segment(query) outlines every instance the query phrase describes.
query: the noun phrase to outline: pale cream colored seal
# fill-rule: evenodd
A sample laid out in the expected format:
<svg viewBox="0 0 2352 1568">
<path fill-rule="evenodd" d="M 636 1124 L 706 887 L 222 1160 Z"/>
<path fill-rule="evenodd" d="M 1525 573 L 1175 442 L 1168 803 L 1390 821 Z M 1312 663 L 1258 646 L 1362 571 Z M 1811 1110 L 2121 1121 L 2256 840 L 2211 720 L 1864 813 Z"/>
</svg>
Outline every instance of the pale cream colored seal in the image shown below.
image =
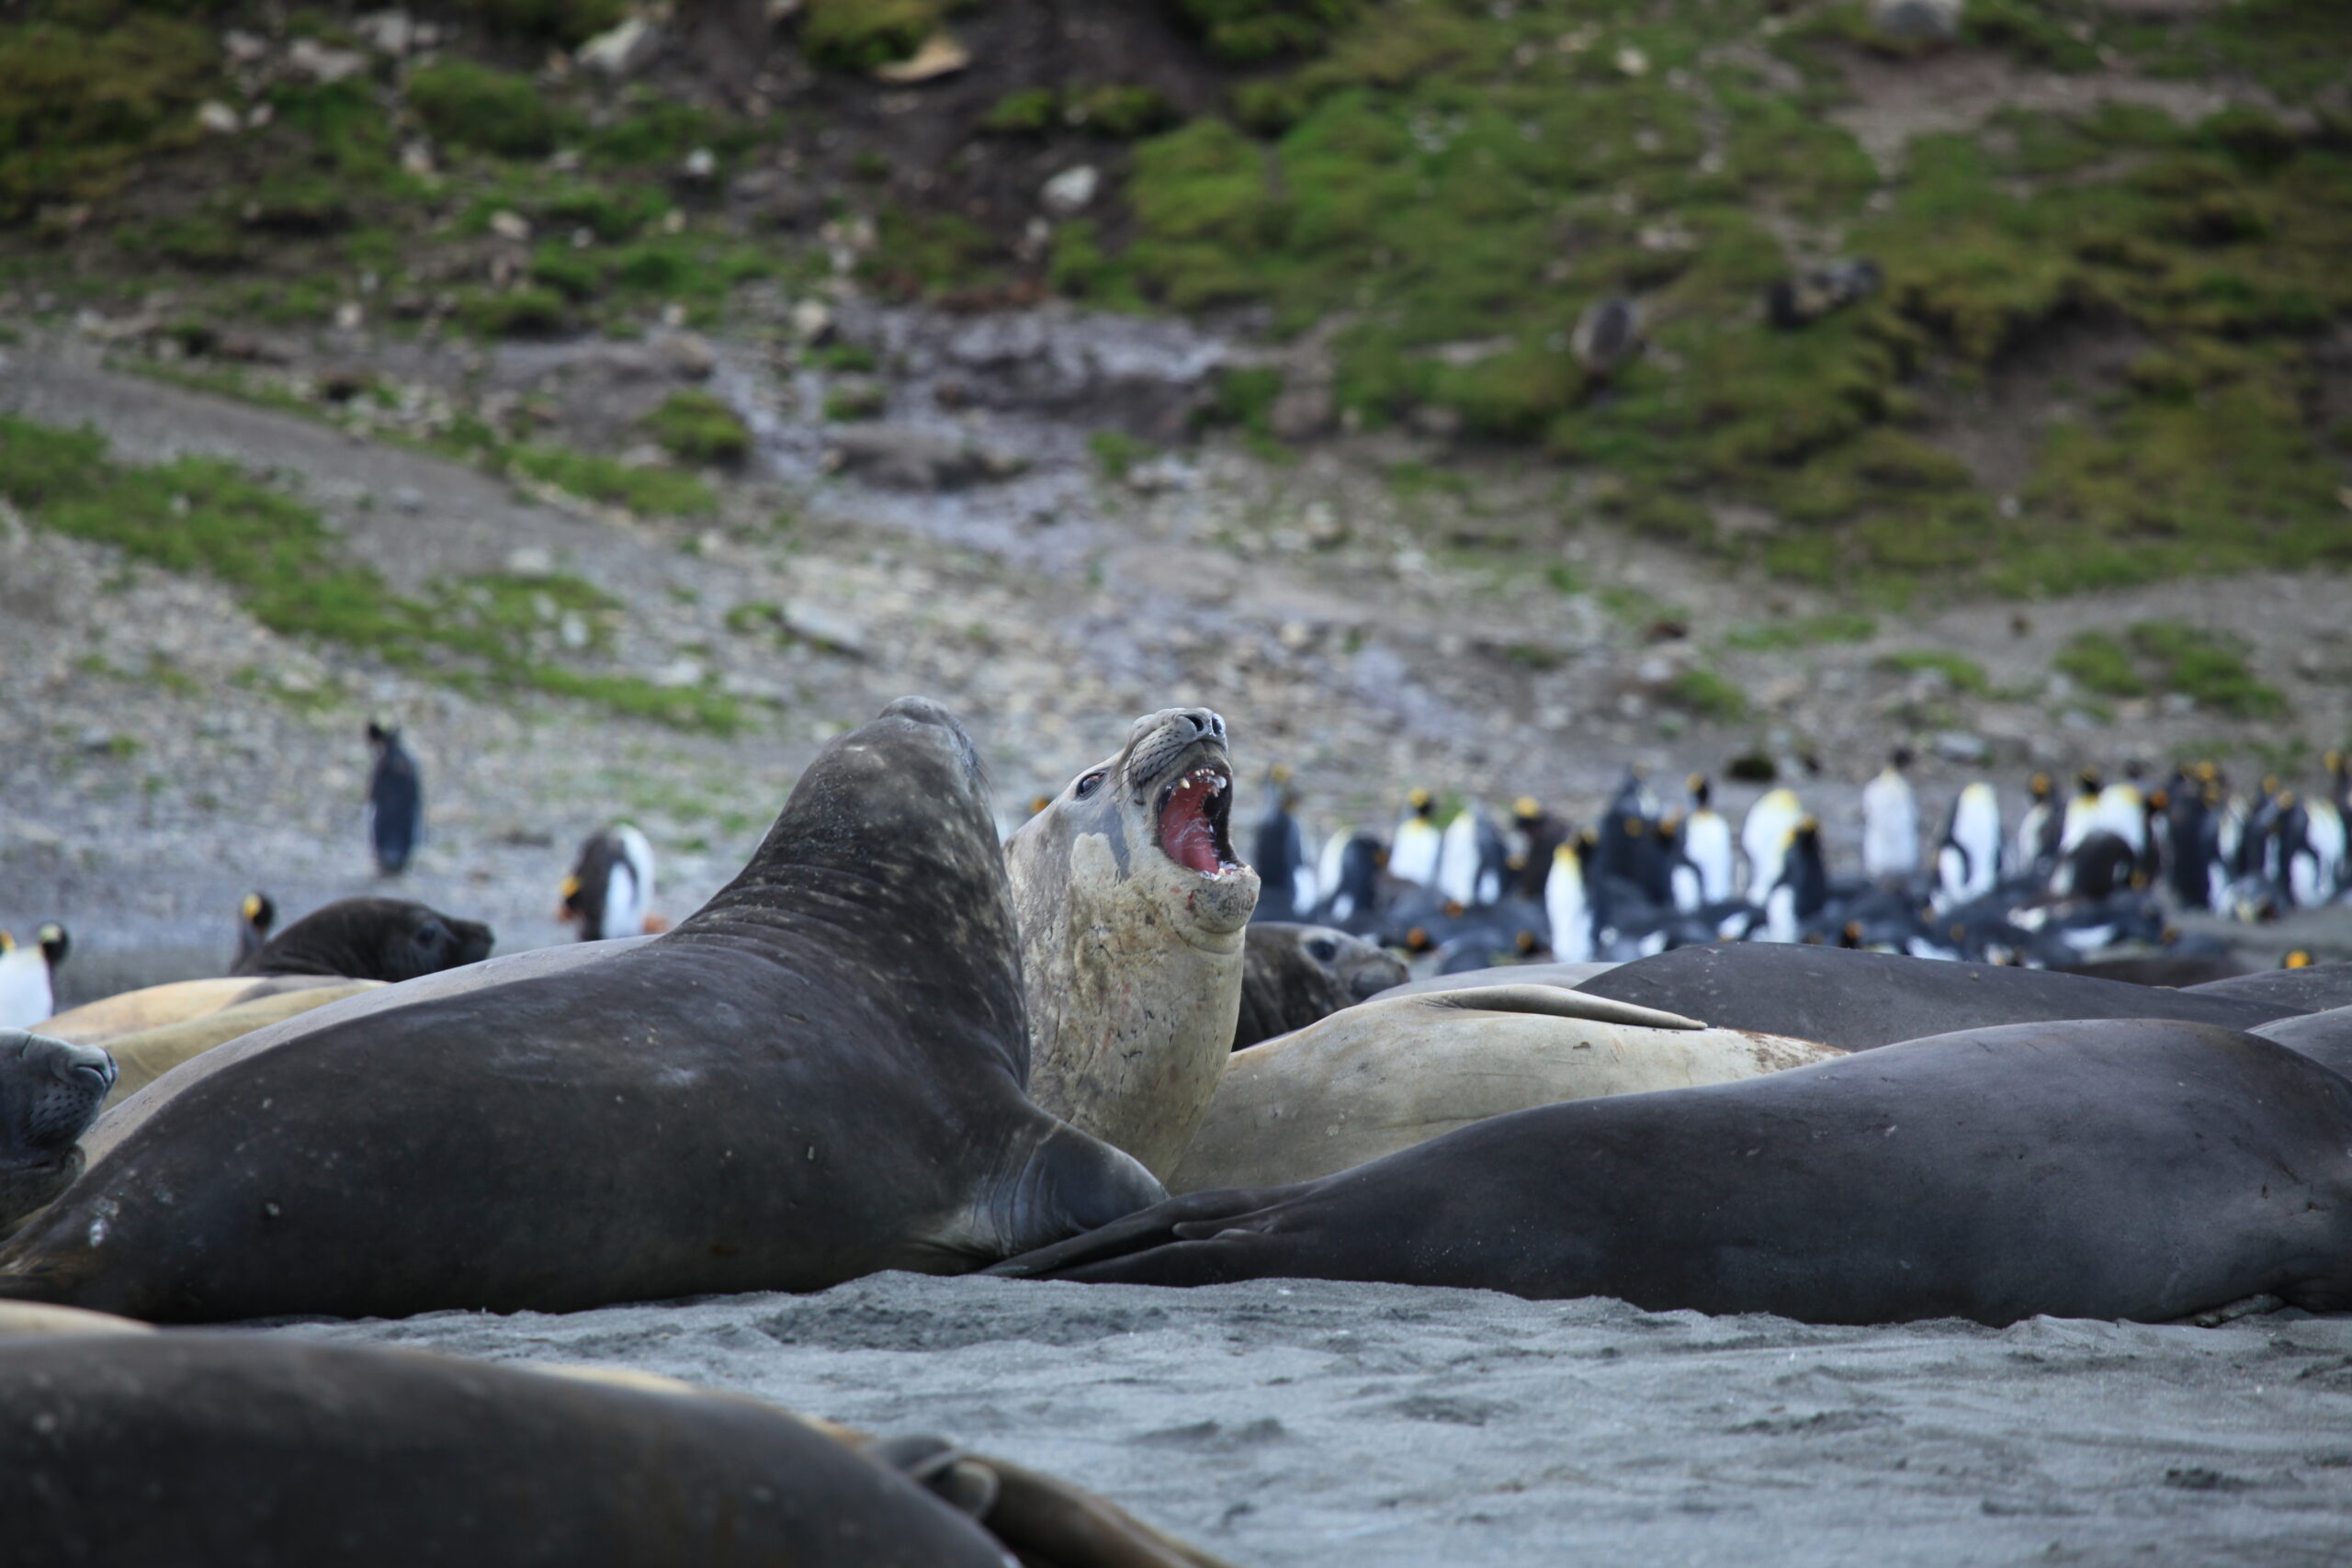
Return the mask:
<svg viewBox="0 0 2352 1568">
<path fill-rule="evenodd" d="M 58 1014 L 38 1024 L 39 1033 L 79 1044 L 107 1044 L 118 1037 L 210 1014 L 260 998 L 322 987 L 345 986 L 350 983 L 337 976 L 226 976 L 170 983 L 123 992 Z"/>
<path fill-rule="evenodd" d="M 1027 1092 L 1039 1106 L 1124 1150 L 1161 1177 L 1175 1166 L 1208 1108 L 1229 1052 L 1241 998 L 1244 931 L 1261 886 L 1257 875 L 1233 854 L 1228 833 L 1232 792 L 1224 722 L 1209 709 L 1169 709 L 1137 719 L 1122 751 L 1083 773 L 1013 835 L 1005 847 L 1021 938 L 1032 1044 Z"/>
<path fill-rule="evenodd" d="M 115 1059 L 119 1073 L 105 1104 L 110 1109 L 168 1071 L 213 1048 L 284 1020 L 384 985 L 375 980 L 331 981 L 281 991 L 179 1021 L 107 1037 L 105 1047 Z"/>
<path fill-rule="evenodd" d="M 1668 1013 L 1548 986 L 1508 986 L 1385 998 L 1343 1010 L 1301 1030 L 1235 1053 L 1197 1135 L 1167 1183 L 1171 1192 L 1283 1185 L 1325 1176 L 1407 1148 L 1486 1118 L 1570 1100 L 1682 1088 L 1747 1078 L 1844 1055 L 1835 1048 L 1788 1038 L 1713 1028 Z"/>
</svg>

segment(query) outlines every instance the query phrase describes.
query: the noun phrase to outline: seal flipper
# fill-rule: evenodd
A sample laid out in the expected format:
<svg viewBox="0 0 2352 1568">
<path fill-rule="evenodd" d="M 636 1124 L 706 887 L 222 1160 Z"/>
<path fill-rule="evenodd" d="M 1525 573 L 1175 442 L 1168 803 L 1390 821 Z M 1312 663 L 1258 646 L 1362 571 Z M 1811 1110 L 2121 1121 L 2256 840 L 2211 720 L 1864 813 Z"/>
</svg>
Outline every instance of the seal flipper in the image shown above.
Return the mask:
<svg viewBox="0 0 2352 1568">
<path fill-rule="evenodd" d="M 1014 1256 L 982 1271 L 1004 1277 L 1038 1279 L 1073 1277 L 1073 1271 L 1132 1258 L 1184 1242 L 1215 1237 L 1227 1229 L 1238 1227 L 1311 1184 L 1251 1190 L 1224 1190 L 1187 1194 L 1127 1215 L 1081 1234 Z"/>
<path fill-rule="evenodd" d="M 1024 1254 L 1089 1234 L 1168 1200 L 1166 1190 L 1139 1161 L 1111 1145 L 1058 1120 L 1034 1147 L 1018 1174 L 1001 1189 L 992 1208 L 1003 1256 Z"/>
</svg>

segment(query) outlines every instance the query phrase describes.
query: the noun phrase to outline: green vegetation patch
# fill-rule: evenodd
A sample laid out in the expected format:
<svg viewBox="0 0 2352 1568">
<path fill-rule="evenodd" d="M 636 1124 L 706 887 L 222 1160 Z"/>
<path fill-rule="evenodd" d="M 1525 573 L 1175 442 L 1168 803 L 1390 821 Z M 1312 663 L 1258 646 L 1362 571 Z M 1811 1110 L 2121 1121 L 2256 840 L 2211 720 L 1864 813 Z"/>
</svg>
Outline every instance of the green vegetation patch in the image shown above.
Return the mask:
<svg viewBox="0 0 2352 1568">
<path fill-rule="evenodd" d="M 939 24 L 939 7 L 931 0 L 808 0 L 801 32 L 802 50 L 811 62 L 827 69 L 862 73 L 911 56 Z"/>
<path fill-rule="evenodd" d="M 634 466 L 607 457 L 549 445 L 527 445 L 503 449 L 498 459 L 516 472 L 586 500 L 624 508 L 645 516 L 707 517 L 718 513 L 718 496 L 700 477 L 669 468 Z"/>
<path fill-rule="evenodd" d="M 509 158 L 539 157 L 552 152 L 570 127 L 567 118 L 528 76 L 453 58 L 424 67 L 412 73 L 407 85 L 408 103 L 432 134 L 451 145 Z"/>
<path fill-rule="evenodd" d="M 1747 717 L 1751 710 L 1746 694 L 1735 682 L 1702 666 L 1690 666 L 1676 673 L 1664 693 L 1668 701 L 1701 717 L 1721 723 L 1736 723 Z"/>
<path fill-rule="evenodd" d="M 1744 651 L 1782 651 L 1820 645 L 1869 642 L 1878 632 L 1877 619 L 1860 612 L 1833 612 L 1823 615 L 1737 626 L 1724 637 L 1724 647 Z"/>
<path fill-rule="evenodd" d="M 1909 649 L 1890 653 L 1878 660 L 1880 668 L 1897 673 L 1914 673 L 1928 670 L 1940 673 L 1953 690 L 1973 694 L 1985 694 L 1991 686 L 1984 669 L 1973 659 L 1943 649 Z"/>
<path fill-rule="evenodd" d="M 742 722 L 732 700 L 714 691 L 662 687 L 635 677 L 582 671 L 560 661 L 565 654 L 601 651 L 616 602 L 582 580 L 560 574 L 528 577 L 498 574 L 436 582 L 421 600 L 393 592 L 374 570 L 339 560 L 318 512 L 220 459 L 190 457 L 151 467 L 116 463 L 103 436 L 0 416 L 0 493 L 45 527 L 110 545 L 165 570 L 210 576 L 233 587 L 254 617 L 275 632 L 342 643 L 462 688 L 528 688 L 581 699 L 676 726 L 730 731 Z"/>
<path fill-rule="evenodd" d="M 2246 661 L 2245 642 L 2230 634 L 2174 623 L 2137 622 L 2120 637 L 2104 631 L 2088 631 L 2073 637 L 2053 661 L 2055 668 L 2089 692 L 2107 697 L 2134 697 L 2159 692 L 2179 693 L 2201 706 L 2237 718 L 2275 718 L 2288 711 L 2283 693 L 2256 678 Z"/>
<path fill-rule="evenodd" d="M 219 51 L 210 30 L 196 20 L 149 8 L 85 4 L 40 7 L 29 19 L 16 6 L 0 28 L 0 223 L 15 221 L 41 204 L 95 200 L 112 193 L 137 159 L 149 152 L 196 140 L 195 110 L 218 82 Z"/>
<path fill-rule="evenodd" d="M 1107 430 L 1095 433 L 1088 438 L 1088 446 L 1102 476 L 1114 482 L 1125 482 L 1136 467 L 1157 456 L 1156 449 L 1149 444 L 1119 431 Z"/>
<path fill-rule="evenodd" d="M 644 419 L 645 428 L 666 451 L 683 462 L 706 465 L 730 465 L 741 462 L 750 453 L 752 432 L 726 400 L 706 390 L 686 390 L 673 394 Z"/>
</svg>

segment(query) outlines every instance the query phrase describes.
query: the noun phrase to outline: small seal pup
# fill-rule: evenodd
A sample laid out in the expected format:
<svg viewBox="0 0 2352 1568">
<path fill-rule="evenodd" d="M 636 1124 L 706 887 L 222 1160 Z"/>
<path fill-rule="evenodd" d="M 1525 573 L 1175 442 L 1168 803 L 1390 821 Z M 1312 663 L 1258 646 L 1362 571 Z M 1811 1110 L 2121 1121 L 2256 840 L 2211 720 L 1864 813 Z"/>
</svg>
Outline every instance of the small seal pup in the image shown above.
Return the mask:
<svg viewBox="0 0 2352 1568">
<path fill-rule="evenodd" d="M 95 1118 L 117 1076 L 114 1063 L 106 1052 L 14 1029 L 0 1029 L 0 1235 L 7 1234 L 64 1190 L 82 1171 L 85 1157 L 77 1142 Z"/>
<path fill-rule="evenodd" d="M 1023 966 L 1034 1040 L 1029 1092 L 1040 1106 L 1133 1156 L 1159 1177 L 1173 1168 L 1208 1108 L 1233 1040 L 1242 993 L 1245 932 L 1261 880 L 1235 856 L 1228 835 L 1232 778 L 1223 718 L 1206 708 L 1174 708 L 1138 717 L 1120 752 L 1083 771 L 1004 845 L 1023 943 Z"/>
<path fill-rule="evenodd" d="M 1304 1027 L 1341 1010 L 1354 1006 L 1405 980 L 1408 971 L 1403 960 L 1376 943 L 1333 928 L 1281 921 L 1253 920 L 1246 931 L 1242 998 L 1232 1049 L 1238 1050 Z"/>
<path fill-rule="evenodd" d="M 1028 1042 L 1012 905 L 979 761 L 960 725 L 938 704 L 907 697 L 817 756 L 743 872 L 668 935 L 629 942 L 567 944 L 373 990 L 247 1035 L 165 1075 L 93 1129 L 83 1178 L 0 1253 L 0 1294 L 183 1323 L 300 1314 L 397 1316 L 439 1308 L 556 1311 L 702 1293 L 818 1289 L 885 1268 L 952 1274 L 1155 1202 L 1162 1190 L 1133 1159 L 1042 1112 L 1023 1096 Z"/>
<path fill-rule="evenodd" d="M 1690 1020 L 1554 987 L 1532 985 L 1391 996 L 1345 1009 L 1297 1031 L 1234 1054 L 1202 1127 L 1168 1183 L 1170 1192 L 1269 1186 L 1319 1178 L 1394 1153 L 1490 1117 L 1565 1100 L 1735 1081 L 1845 1055 L 1812 1043 L 1705 1027 Z"/>
<path fill-rule="evenodd" d="M 1998 1326 L 2035 1314 L 2165 1322 L 2268 1295 L 2316 1313 L 2352 1306 L 2352 1083 L 2281 1044 L 2209 1025 L 2156 1020 L 2088 1020 L 1997 1026 L 1913 1041 L 1743 1081 L 1563 1103 L 1488 1120 L 1364 1166 L 1301 1185 L 1184 1196 L 993 1270 L 1007 1275 L 1164 1285 L 1204 1284 L 1262 1277 L 1358 1280 L 1495 1290 L 1538 1300 L 1613 1295 L 1647 1309 L 1775 1314 L 1811 1323 L 1865 1324 L 1959 1316 Z"/>
<path fill-rule="evenodd" d="M 445 915 L 419 902 L 382 897 L 351 897 L 334 901 L 288 925 L 233 967 L 232 975 L 259 976 L 297 975 L 398 982 L 479 962 L 490 956 L 495 935 L 488 925 Z"/>
</svg>

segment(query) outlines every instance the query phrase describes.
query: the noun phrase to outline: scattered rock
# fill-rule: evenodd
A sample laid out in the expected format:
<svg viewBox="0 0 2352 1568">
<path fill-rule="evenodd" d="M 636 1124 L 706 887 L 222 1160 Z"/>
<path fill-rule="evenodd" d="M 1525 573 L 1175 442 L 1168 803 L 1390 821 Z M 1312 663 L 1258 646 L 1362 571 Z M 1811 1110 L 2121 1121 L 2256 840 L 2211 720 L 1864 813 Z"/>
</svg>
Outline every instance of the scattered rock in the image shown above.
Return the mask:
<svg viewBox="0 0 2352 1568">
<path fill-rule="evenodd" d="M 902 426 L 877 426 L 842 432 L 831 445 L 837 470 L 855 474 L 880 487 L 922 491 L 954 490 L 980 481 L 1012 477 L 1024 466 L 1016 456 L 985 452 L 956 439 Z"/>
<path fill-rule="evenodd" d="M 1091 205 L 1099 189 L 1100 175 L 1093 165 L 1080 164 L 1064 170 L 1048 179 L 1041 189 L 1041 199 L 1049 211 L 1059 217 L 1074 216 Z"/>
<path fill-rule="evenodd" d="M 793 306 L 790 312 L 790 321 L 796 335 L 805 344 L 819 344 L 831 335 L 834 326 L 834 315 L 829 307 L 817 300 L 801 300 Z"/>
<path fill-rule="evenodd" d="M 627 80 L 648 65 L 660 47 L 660 30 L 644 17 L 632 16 L 610 29 L 587 40 L 575 51 L 574 60 L 579 69 L 616 83 Z"/>
<path fill-rule="evenodd" d="M 505 561 L 506 570 L 514 576 L 540 578 L 553 574 L 554 564 L 551 553 L 542 547 L 521 547 L 510 552 Z"/>
<path fill-rule="evenodd" d="M 967 50 L 950 34 L 934 33 L 907 60 L 880 66 L 873 73 L 877 80 L 895 85 L 915 85 L 961 72 L 969 65 L 971 58 Z"/>
<path fill-rule="evenodd" d="M 716 368 L 717 355 L 707 340 L 693 333 L 673 332 L 657 340 L 652 346 L 662 367 L 667 373 L 681 378 L 698 380 L 707 378 Z"/>
<path fill-rule="evenodd" d="M 672 689 L 699 684 L 704 678 L 705 666 L 696 659 L 682 657 L 662 667 L 651 678 L 655 684 Z"/>
<path fill-rule="evenodd" d="M 1962 10 L 1962 0 L 1871 0 L 1868 13 L 1871 28 L 1883 39 L 1908 44 L 1949 42 L 1958 38 Z"/>
<path fill-rule="evenodd" d="M 1593 302 L 1581 314 L 1570 338 L 1570 349 L 1588 374 L 1605 379 L 1638 355 L 1643 345 L 1643 311 L 1638 302 L 1623 297 L 1611 297 Z"/>
<path fill-rule="evenodd" d="M 269 49 L 266 40 L 258 36 L 232 28 L 224 31 L 221 37 L 222 51 L 231 64 L 237 66 L 249 66 L 258 63 L 266 57 Z"/>
<path fill-rule="evenodd" d="M 1930 745 L 1935 753 L 1945 760 L 1958 764 L 1975 765 L 1982 764 L 1989 760 L 1991 752 L 1990 746 L 1984 737 L 1971 732 L 1952 730 L 1937 733 L 1932 739 Z"/>
<path fill-rule="evenodd" d="M 413 514 L 422 512 L 424 503 L 423 494 L 413 487 L 403 485 L 394 488 L 390 498 L 393 505 L 402 513 Z"/>
<path fill-rule="evenodd" d="M 1865 258 L 1841 259 L 1774 283 L 1765 295 L 1766 314 L 1774 326 L 1788 330 L 1799 329 L 1871 294 L 1881 286 L 1883 276 L 1876 263 Z"/>
<path fill-rule="evenodd" d="M 790 634 L 820 649 L 857 660 L 865 660 L 868 652 L 865 629 L 858 622 L 822 606 L 796 599 L 784 606 L 784 626 Z"/>
<path fill-rule="evenodd" d="M 235 109 L 226 104 L 212 99 L 199 106 L 197 116 L 199 126 L 208 132 L 218 135 L 234 134 L 243 128 L 243 120 Z"/>
<path fill-rule="evenodd" d="M 815 186 L 788 171 L 772 166 L 751 169 L 736 176 L 728 186 L 727 197 L 742 218 L 750 221 L 789 230 L 801 230 L 823 211 L 823 195 Z"/>
<path fill-rule="evenodd" d="M 502 209 L 491 215 L 489 221 L 490 230 L 497 237 L 518 243 L 529 242 L 533 231 L 530 221 L 512 210 Z"/>
<path fill-rule="evenodd" d="M 366 57 L 356 51 L 335 49 L 311 39 L 301 39 L 295 41 L 287 53 L 287 67 L 291 73 L 323 85 L 331 85 L 364 72 L 368 64 Z"/>
<path fill-rule="evenodd" d="M 716 155 L 707 147 L 698 147 L 690 151 L 681 165 L 681 174 L 684 178 L 697 183 L 707 182 L 715 176 L 717 166 Z"/>
<path fill-rule="evenodd" d="M 416 26 L 407 12 L 400 9 L 389 9 L 362 16 L 354 21 L 354 29 L 378 52 L 397 58 L 407 55 L 415 41 Z"/>
</svg>

